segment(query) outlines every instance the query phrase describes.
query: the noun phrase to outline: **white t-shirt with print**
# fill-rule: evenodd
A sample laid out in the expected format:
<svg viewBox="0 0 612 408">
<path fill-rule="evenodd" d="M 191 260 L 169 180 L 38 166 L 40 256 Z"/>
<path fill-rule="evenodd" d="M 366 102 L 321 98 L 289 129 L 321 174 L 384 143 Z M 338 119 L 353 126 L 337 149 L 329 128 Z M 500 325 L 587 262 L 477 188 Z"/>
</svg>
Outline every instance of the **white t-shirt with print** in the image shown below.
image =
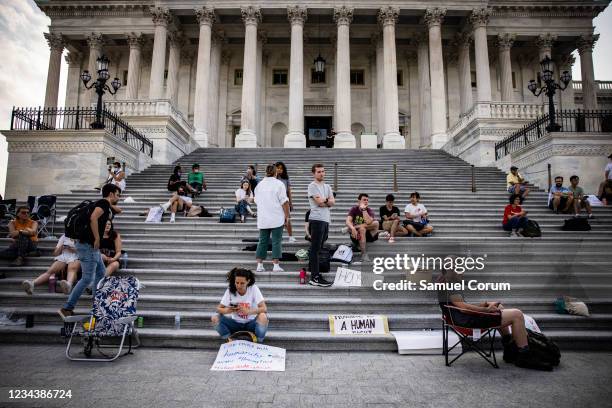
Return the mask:
<svg viewBox="0 0 612 408">
<path fill-rule="evenodd" d="M 244 200 L 245 199 L 249 197 L 244 189 L 240 188 L 235 191 L 235 195 L 238 201 Z"/>
<path fill-rule="evenodd" d="M 410 203 L 406 205 L 404 212 L 409 214 L 409 215 L 413 217 L 411 221 L 417 222 L 421 222 L 422 218 L 422 215 L 426 213 L 427 212 L 426 208 L 423 204 L 419 203 L 416 206 L 411 203 Z"/>
<path fill-rule="evenodd" d="M 240 305 L 241 304 L 246 304 L 251 309 L 255 309 L 259 303 L 265 300 L 259 288 L 255 285 L 253 285 L 249 287 L 248 286 L 245 294 L 241 295 L 237 292 L 233 294 L 227 289 L 222 298 L 220 303 L 224 306 L 228 307 L 232 304 Z M 242 315 L 238 313 L 232 313 L 231 318 L 237 322 L 242 323 L 246 323 L 256 318 L 256 314 L 248 315 Z"/>
</svg>

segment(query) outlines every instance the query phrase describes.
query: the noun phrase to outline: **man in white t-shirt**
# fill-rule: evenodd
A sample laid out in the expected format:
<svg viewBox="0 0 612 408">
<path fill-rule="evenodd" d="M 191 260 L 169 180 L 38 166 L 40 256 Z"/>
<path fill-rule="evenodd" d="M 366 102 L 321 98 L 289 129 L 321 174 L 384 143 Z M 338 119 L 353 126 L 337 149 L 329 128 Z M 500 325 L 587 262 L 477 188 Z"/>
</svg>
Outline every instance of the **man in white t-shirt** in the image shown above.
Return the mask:
<svg viewBox="0 0 612 408">
<path fill-rule="evenodd" d="M 433 232 L 433 227 L 428 223 L 427 214 L 427 210 L 425 206 L 419 202 L 420 200 L 420 195 L 417 191 L 410 194 L 410 203 L 405 206 L 405 216 L 404 227 L 411 233 L 416 236 L 423 236 Z"/>
<path fill-rule="evenodd" d="M 218 315 L 214 315 L 211 319 L 217 331 L 224 340 L 233 334 L 240 331 L 247 331 L 255 334 L 259 343 L 263 342 L 268 327 L 267 308 L 264 297 L 259 289 L 255 284 L 255 276 L 252 271 L 242 268 L 233 268 L 228 275 L 229 286 L 226 290 L 217 309 Z"/>
<path fill-rule="evenodd" d="M 282 253 L 282 237 L 284 226 L 290 221 L 289 202 L 284 184 L 276 178 L 276 174 L 277 170 L 275 165 L 271 164 L 266 167 L 266 177 L 257 184 L 254 194 L 258 212 L 257 219 L 257 224 L 259 231 L 259 240 L 256 252 L 257 268 L 256 272 L 264 272 L 263 260 L 266 259 L 269 240 L 271 235 L 272 239 L 272 246 L 273 272 L 284 272 L 279 263 Z"/>
</svg>

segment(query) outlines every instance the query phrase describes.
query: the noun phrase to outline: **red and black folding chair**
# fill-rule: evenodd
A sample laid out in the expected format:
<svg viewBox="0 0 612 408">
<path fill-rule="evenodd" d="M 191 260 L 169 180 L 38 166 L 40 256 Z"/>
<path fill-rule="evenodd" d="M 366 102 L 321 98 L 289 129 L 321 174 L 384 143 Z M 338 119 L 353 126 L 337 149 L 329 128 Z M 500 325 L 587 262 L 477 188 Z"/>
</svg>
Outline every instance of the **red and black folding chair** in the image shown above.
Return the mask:
<svg viewBox="0 0 612 408">
<path fill-rule="evenodd" d="M 495 314 L 493 313 L 478 312 L 467 309 L 462 309 L 454 306 L 446 305 L 441 305 L 442 310 L 443 332 L 443 354 L 445 357 L 446 366 L 449 366 L 468 351 L 472 350 L 477 353 L 495 368 L 499 368 L 495 357 L 494 342 L 498 327 L 483 327 L 479 328 L 469 327 L 463 327 L 457 324 L 453 321 L 450 309 L 466 314 L 477 316 L 490 316 Z M 449 330 L 451 330 L 460 338 L 455 344 L 449 347 Z M 461 344 L 462 348 L 461 353 L 457 355 L 449 362 L 449 354 L 454 348 Z"/>
</svg>

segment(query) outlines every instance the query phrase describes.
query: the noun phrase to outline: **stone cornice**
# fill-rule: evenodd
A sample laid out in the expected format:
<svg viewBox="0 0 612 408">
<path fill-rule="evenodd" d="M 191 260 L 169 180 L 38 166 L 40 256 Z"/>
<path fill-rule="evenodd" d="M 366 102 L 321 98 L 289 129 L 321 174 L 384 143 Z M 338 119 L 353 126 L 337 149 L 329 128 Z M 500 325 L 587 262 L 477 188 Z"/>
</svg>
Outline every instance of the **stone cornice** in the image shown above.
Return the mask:
<svg viewBox="0 0 612 408">
<path fill-rule="evenodd" d="M 594 18 L 607 7 L 603 5 L 541 5 L 534 4 L 530 5 L 504 5 L 491 7 L 491 16 L 496 17 L 587 17 Z"/>
<path fill-rule="evenodd" d="M 49 18 L 62 17 L 100 16 L 113 16 L 117 17 L 134 16 L 142 16 L 147 14 L 150 6 L 150 2 L 129 2 L 137 4 L 106 4 L 99 2 L 103 4 L 62 5 L 50 4 L 38 4 L 38 6 Z"/>
</svg>

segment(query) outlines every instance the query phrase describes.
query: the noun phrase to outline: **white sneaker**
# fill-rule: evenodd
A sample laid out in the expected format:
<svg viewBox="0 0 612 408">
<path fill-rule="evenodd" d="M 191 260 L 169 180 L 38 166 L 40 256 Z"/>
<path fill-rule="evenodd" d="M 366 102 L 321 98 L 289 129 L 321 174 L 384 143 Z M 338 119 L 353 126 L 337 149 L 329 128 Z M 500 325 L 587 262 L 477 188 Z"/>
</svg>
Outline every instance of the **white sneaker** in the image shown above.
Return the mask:
<svg viewBox="0 0 612 408">
<path fill-rule="evenodd" d="M 379 238 L 384 239 L 388 239 L 390 237 L 390 233 L 386 231 L 383 231 L 378 234 Z"/>
<path fill-rule="evenodd" d="M 265 269 L 263 263 L 259 263 L 257 266 L 256 272 L 265 272 Z"/>
<path fill-rule="evenodd" d="M 346 234 L 348 231 L 348 226 L 347 228 L 346 226 L 342 228 L 341 231 L 342 234 Z"/>
<path fill-rule="evenodd" d="M 170 223 L 175 223 L 175 214 L 172 214 L 170 219 Z"/>
<path fill-rule="evenodd" d="M 280 264 L 274 264 L 273 271 L 274 272 L 284 272 L 284 271 L 280 266 Z"/>
<path fill-rule="evenodd" d="M 291 236 L 290 236 L 288 240 L 289 243 L 296 243 L 297 241 L 295 237 Z"/>
<path fill-rule="evenodd" d="M 64 294 L 70 294 L 70 293 L 72 289 L 72 284 L 69 282 L 65 280 L 61 280 L 59 283 L 61 289 Z"/>
<path fill-rule="evenodd" d="M 32 281 L 28 280 L 24 280 L 22 283 L 22 286 L 25 291 L 28 295 L 32 295 L 34 286 Z"/>
</svg>

